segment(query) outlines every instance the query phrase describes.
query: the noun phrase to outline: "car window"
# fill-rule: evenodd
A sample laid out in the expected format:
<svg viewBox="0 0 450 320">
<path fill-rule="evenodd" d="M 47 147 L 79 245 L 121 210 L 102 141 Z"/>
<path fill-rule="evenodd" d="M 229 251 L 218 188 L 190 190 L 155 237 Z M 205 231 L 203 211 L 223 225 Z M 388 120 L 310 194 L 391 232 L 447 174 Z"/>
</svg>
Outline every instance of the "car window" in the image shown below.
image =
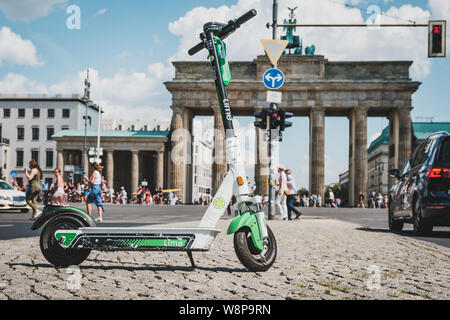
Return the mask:
<svg viewBox="0 0 450 320">
<path fill-rule="evenodd" d="M 0 190 L 11 190 L 14 188 L 11 186 L 7 183 L 3 181 L 0 181 Z"/>
<path fill-rule="evenodd" d="M 411 168 L 410 161 L 410 159 L 408 159 L 408 160 L 404 166 L 402 172 L 401 171 L 401 176 L 405 175 Z"/>
<path fill-rule="evenodd" d="M 432 146 L 432 140 L 428 140 L 428 141 L 423 142 L 418 149 L 411 164 L 411 167 L 415 167 L 422 164 L 427 161 L 431 146 Z"/>
<path fill-rule="evenodd" d="M 439 154 L 439 161 L 444 162 L 450 162 L 450 139 L 448 138 L 444 140 L 441 146 Z"/>
</svg>

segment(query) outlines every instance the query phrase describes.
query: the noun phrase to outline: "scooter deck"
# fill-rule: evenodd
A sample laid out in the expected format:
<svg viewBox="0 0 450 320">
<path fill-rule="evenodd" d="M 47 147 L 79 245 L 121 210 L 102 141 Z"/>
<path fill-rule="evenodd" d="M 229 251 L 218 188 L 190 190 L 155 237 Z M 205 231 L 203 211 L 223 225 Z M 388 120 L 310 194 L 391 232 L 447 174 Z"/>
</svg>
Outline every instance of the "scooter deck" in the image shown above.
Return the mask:
<svg viewBox="0 0 450 320">
<path fill-rule="evenodd" d="M 209 250 L 210 246 L 220 230 L 209 228 L 162 228 L 146 227 L 132 228 L 128 227 L 124 228 L 96 227 L 83 227 L 76 230 L 59 230 L 55 232 L 55 236 L 62 246 L 80 249 L 87 248 L 96 250 L 111 251 L 123 250 L 138 251 L 204 251 Z"/>
</svg>

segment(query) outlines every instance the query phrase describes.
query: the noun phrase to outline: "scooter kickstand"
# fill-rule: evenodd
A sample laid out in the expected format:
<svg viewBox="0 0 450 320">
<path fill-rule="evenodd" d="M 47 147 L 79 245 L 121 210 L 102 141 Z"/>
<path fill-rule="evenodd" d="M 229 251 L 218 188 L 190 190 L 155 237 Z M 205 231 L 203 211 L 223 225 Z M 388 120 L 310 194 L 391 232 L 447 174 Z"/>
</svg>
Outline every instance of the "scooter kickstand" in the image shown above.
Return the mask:
<svg viewBox="0 0 450 320">
<path fill-rule="evenodd" d="M 196 266 L 192 255 L 192 251 L 188 250 L 187 253 L 191 263 L 192 267 L 192 268 L 196 268 Z"/>
</svg>

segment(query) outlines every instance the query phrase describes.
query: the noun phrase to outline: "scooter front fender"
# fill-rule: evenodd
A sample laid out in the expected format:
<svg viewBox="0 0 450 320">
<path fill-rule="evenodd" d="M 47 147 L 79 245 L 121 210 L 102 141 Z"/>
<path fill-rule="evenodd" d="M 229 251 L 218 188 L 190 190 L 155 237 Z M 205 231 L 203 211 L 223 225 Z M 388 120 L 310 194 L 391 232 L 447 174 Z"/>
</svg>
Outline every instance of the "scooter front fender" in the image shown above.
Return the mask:
<svg viewBox="0 0 450 320">
<path fill-rule="evenodd" d="M 37 230 L 42 227 L 45 223 L 54 217 L 59 215 L 64 214 L 71 216 L 75 216 L 85 222 L 86 227 L 95 227 L 96 225 L 94 220 L 86 213 L 82 210 L 74 207 L 66 206 L 47 206 L 43 208 L 43 212 L 39 218 L 35 220 L 31 228 L 33 230 Z"/>
<path fill-rule="evenodd" d="M 236 232 L 244 227 L 250 228 L 252 241 L 256 249 L 263 251 L 264 247 L 263 242 L 261 238 L 260 233 L 258 221 L 254 211 L 247 211 L 237 216 L 231 221 L 226 234 L 231 234 Z"/>
</svg>

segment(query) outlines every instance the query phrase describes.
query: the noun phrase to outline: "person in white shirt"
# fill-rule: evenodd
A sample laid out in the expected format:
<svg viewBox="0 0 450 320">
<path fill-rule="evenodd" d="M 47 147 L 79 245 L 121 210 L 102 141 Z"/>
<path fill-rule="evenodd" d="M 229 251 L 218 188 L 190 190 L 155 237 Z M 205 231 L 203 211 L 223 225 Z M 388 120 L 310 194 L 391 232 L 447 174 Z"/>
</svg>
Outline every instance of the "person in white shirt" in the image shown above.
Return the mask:
<svg viewBox="0 0 450 320">
<path fill-rule="evenodd" d="M 298 211 L 294 204 L 295 197 L 297 193 L 297 189 L 294 178 L 291 174 L 291 170 L 287 169 L 285 171 L 287 179 L 287 184 L 289 191 L 289 195 L 287 195 L 287 211 L 288 219 L 291 220 L 291 212 L 294 211 L 296 215 L 296 219 L 298 219 L 302 213 Z"/>
<path fill-rule="evenodd" d="M 275 203 L 278 208 L 280 212 L 281 218 L 280 216 L 279 220 L 288 220 L 287 211 L 286 196 L 289 192 L 289 190 L 287 184 L 287 177 L 285 172 L 284 171 L 284 167 L 281 165 L 279 165 L 278 168 L 279 175 L 278 180 L 278 188 L 279 186 L 278 192 L 276 196 Z"/>
</svg>

